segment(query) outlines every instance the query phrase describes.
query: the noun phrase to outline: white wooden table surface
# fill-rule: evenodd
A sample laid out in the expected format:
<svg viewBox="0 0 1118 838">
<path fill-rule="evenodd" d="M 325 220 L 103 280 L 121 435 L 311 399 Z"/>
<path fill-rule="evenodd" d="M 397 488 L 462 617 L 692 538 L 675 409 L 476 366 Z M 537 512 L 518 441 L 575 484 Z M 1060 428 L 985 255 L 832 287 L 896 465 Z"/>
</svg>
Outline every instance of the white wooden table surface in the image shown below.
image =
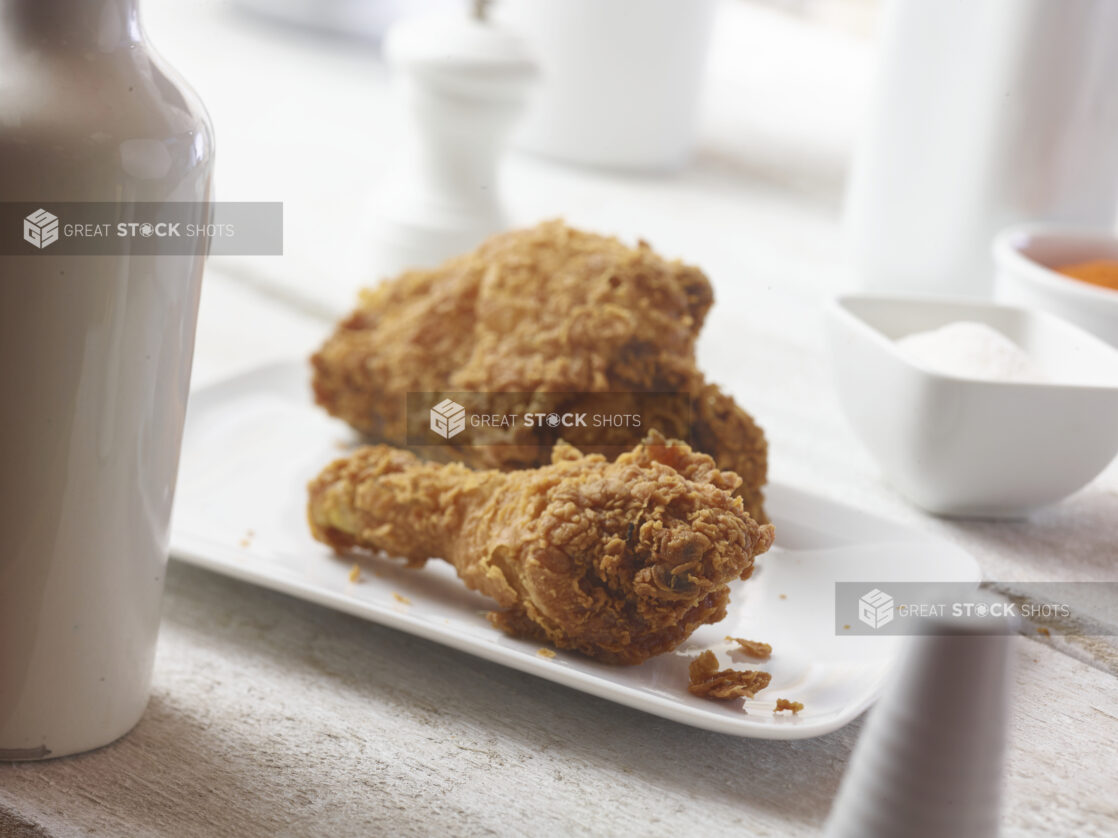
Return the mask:
<svg viewBox="0 0 1118 838">
<path fill-rule="evenodd" d="M 171 561 L 150 707 L 131 735 L 92 754 L 40 763 L 0 765 L 0 836 L 547 835 L 809 835 L 819 833 L 862 721 L 823 738 L 797 742 L 749 741 L 698 731 L 617 706 L 408 636 Z M 1023 523 L 951 523 L 925 517 L 886 488 L 838 414 L 819 337 L 819 303 L 841 282 L 838 210 L 842 172 L 866 77 L 866 46 L 804 29 L 771 14 L 736 10 L 723 18 L 716 42 L 701 151 L 694 166 L 674 178 L 641 178 L 567 169 L 518 156 L 508 166 L 510 200 L 520 221 L 562 214 L 575 224 L 646 239 L 705 268 L 716 286 L 717 302 L 699 345 L 701 365 L 758 417 L 770 436 L 773 477 L 948 536 L 975 553 L 988 578 L 1114 581 L 1118 576 L 1118 465 L 1070 500 Z M 359 249 L 362 212 L 377 185 L 383 151 L 384 73 L 366 50 L 260 28 L 214 0 L 188 4 L 150 2 L 147 16 L 154 39 L 208 101 L 218 130 L 220 198 L 285 201 L 287 256 L 214 260 L 206 278 L 196 351 L 195 387 L 270 360 L 308 355 L 370 270 Z M 1113 638 L 1061 639 L 1017 638 L 1014 702 L 1003 820 L 1006 835 L 1118 835 L 1118 659 Z M 827 59 L 805 69 L 790 57 L 809 52 Z M 338 242 L 338 217 L 350 223 Z"/>
</svg>

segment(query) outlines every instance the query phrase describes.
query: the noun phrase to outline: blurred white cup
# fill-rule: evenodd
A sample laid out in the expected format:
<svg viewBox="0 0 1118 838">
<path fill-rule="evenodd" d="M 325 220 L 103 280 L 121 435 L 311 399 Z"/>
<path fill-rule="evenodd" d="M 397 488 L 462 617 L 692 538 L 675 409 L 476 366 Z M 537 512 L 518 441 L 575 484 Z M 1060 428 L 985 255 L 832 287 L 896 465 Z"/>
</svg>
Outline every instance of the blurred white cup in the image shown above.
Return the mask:
<svg viewBox="0 0 1118 838">
<path fill-rule="evenodd" d="M 579 164 L 639 170 L 672 170 L 688 162 L 694 145 L 699 101 L 715 9 L 715 0 L 521 0 L 502 0 L 494 6 L 492 15 L 523 35 L 533 47 L 542 71 L 542 81 L 513 141 L 519 148 Z"/>
</svg>

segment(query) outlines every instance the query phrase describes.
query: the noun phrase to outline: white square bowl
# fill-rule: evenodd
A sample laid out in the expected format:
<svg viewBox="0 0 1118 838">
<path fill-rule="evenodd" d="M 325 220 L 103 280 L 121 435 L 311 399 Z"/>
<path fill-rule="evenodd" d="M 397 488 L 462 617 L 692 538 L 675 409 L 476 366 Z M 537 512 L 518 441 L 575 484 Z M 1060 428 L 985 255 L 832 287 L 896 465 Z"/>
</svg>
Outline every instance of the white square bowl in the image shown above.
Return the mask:
<svg viewBox="0 0 1118 838">
<path fill-rule="evenodd" d="M 848 295 L 838 298 L 829 307 L 827 322 L 834 377 L 841 405 L 859 438 L 877 461 L 887 479 L 914 503 L 935 514 L 964 517 L 1020 517 L 1065 497 L 1092 481 L 1118 453 L 1118 351 L 1077 327 L 1049 314 L 1006 306 L 929 298 Z M 935 329 L 956 321 L 977 321 L 995 328 L 1026 351 L 1054 383 L 1006 383 L 961 378 L 929 371 L 904 357 L 895 342 L 909 334 Z"/>
</svg>

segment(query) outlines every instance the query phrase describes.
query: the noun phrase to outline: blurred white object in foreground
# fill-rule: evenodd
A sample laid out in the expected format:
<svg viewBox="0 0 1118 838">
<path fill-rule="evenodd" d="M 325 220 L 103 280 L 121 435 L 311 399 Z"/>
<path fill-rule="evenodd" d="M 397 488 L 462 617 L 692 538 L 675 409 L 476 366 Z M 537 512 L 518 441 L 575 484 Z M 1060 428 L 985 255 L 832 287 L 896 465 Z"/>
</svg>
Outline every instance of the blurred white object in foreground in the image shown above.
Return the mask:
<svg viewBox="0 0 1118 838">
<path fill-rule="evenodd" d="M 385 192 L 378 196 L 374 234 L 375 270 L 379 276 L 391 275 L 408 268 L 432 266 L 446 258 L 470 250 L 488 236 L 507 227 L 499 189 L 499 164 L 504 143 L 537 74 L 535 63 L 520 38 L 495 25 L 462 14 L 406 20 L 391 29 L 385 40 L 385 56 L 391 68 L 400 111 L 398 117 L 399 134 Z"/>
<path fill-rule="evenodd" d="M 994 279 L 988 243 L 1002 226 L 1027 219 L 1112 225 L 1118 203 L 1118 22 L 1118 2 L 1098 0 L 891 0 L 883 16 L 875 101 L 856 159 L 848 194 L 846 218 L 850 265 L 855 284 L 865 289 L 989 297 Z"/>
<path fill-rule="evenodd" d="M 1004 628 L 1002 633 L 968 633 L 942 618 L 932 628 L 942 634 L 913 637 L 882 698 L 871 712 L 851 759 L 824 834 L 827 838 L 990 838 L 997 835 L 1008 698 L 1010 637 Z"/>
<path fill-rule="evenodd" d="M 541 86 L 514 140 L 518 147 L 565 161 L 598 166 L 648 170 L 677 169 L 689 160 L 695 136 L 699 102 L 716 0 L 519 0 L 504 0 L 496 5 L 493 13 L 530 42 L 540 62 L 543 75 Z"/>
</svg>

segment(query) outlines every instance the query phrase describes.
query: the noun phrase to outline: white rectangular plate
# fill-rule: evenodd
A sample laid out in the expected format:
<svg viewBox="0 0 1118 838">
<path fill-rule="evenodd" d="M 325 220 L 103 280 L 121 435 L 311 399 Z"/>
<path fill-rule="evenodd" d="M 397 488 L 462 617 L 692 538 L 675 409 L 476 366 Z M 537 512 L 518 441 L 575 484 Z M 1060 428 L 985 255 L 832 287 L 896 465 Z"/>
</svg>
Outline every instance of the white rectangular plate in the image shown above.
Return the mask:
<svg viewBox="0 0 1118 838">
<path fill-rule="evenodd" d="M 761 558 L 753 579 L 735 584 L 729 614 L 719 625 L 701 627 L 681 648 L 634 667 L 611 667 L 565 651 L 542 656 L 539 644 L 512 638 L 492 628 L 483 616 L 493 603 L 461 585 L 452 567 L 438 560 L 417 571 L 378 556 L 363 559 L 360 580 L 349 581 L 354 557 L 340 558 L 311 538 L 305 519 L 306 484 L 322 467 L 358 441 L 356 433 L 312 404 L 306 365 L 294 363 L 262 368 L 195 392 L 190 399 L 170 551 L 178 559 L 416 635 L 650 713 L 693 726 L 739 736 L 776 739 L 806 738 L 828 733 L 851 721 L 873 702 L 898 649 L 897 637 L 837 636 L 833 622 L 835 581 L 979 581 L 979 570 L 973 558 L 953 545 L 783 485 L 769 485 L 767 507 L 777 531 L 776 546 Z M 701 650 L 714 649 L 722 666 L 764 669 L 772 673 L 771 685 L 751 701 L 722 703 L 696 698 L 687 692 L 689 661 Z M 727 634 L 771 643 L 773 658 L 758 664 L 730 651 Z M 797 715 L 773 712 L 777 696 L 803 702 L 805 709 Z"/>
</svg>

